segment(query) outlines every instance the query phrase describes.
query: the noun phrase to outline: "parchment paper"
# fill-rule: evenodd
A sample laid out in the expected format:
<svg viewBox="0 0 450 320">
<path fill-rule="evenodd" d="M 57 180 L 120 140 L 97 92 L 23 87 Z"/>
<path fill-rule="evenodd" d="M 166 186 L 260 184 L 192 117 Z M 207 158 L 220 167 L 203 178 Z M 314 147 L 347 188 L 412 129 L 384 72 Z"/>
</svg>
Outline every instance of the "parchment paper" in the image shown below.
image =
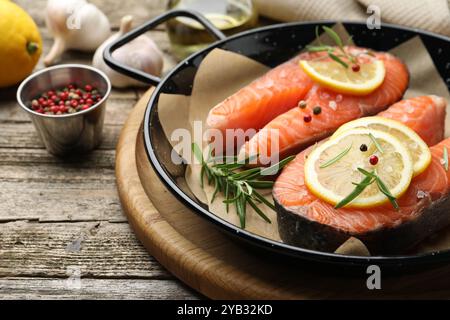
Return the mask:
<svg viewBox="0 0 450 320">
<path fill-rule="evenodd" d="M 269 68 L 244 56 L 231 52 L 219 49 L 215 49 L 205 58 L 199 67 L 194 82 L 191 96 L 173 95 L 164 94 L 160 96 L 159 105 L 159 116 L 164 132 L 176 151 L 185 159 L 193 159 L 188 147 L 190 143 L 180 144 L 179 138 L 173 135 L 174 131 L 181 128 L 187 130 L 196 143 L 205 147 L 207 139 L 201 139 L 206 130 L 206 118 L 210 109 L 218 103 L 266 72 Z M 405 97 L 433 94 L 445 97 L 450 106 L 450 96 L 445 84 L 439 75 L 425 47 L 419 37 L 415 37 L 390 51 L 406 62 L 411 75 L 409 89 L 405 92 Z M 218 194 L 212 204 L 211 199 L 214 188 L 205 182 L 203 190 L 200 186 L 200 165 L 193 164 L 188 166 L 185 175 L 187 183 L 193 194 L 201 201 L 209 205 L 209 210 L 230 223 L 239 226 L 239 219 L 233 206 L 226 212 L 223 203 L 223 195 Z M 277 224 L 276 213 L 265 206 L 260 207 L 271 220 L 270 224 L 262 220 L 248 205 L 247 209 L 246 230 L 273 240 L 280 241 Z M 450 248 L 450 228 L 428 241 L 424 242 L 417 250 L 425 252 L 440 250 L 444 248 Z M 351 238 L 338 248 L 337 253 L 360 255 L 369 255 L 366 247 L 357 239 Z M 333 28 L 343 39 L 348 39 L 349 35 L 340 23 Z M 205 130 L 199 133 L 193 128 L 194 121 L 202 121 Z M 450 136 L 450 112 L 447 112 L 446 125 L 446 136 Z M 326 36 L 322 35 L 322 42 L 332 44 Z M 265 195 L 268 200 L 272 201 L 270 191 L 266 191 Z"/>
</svg>

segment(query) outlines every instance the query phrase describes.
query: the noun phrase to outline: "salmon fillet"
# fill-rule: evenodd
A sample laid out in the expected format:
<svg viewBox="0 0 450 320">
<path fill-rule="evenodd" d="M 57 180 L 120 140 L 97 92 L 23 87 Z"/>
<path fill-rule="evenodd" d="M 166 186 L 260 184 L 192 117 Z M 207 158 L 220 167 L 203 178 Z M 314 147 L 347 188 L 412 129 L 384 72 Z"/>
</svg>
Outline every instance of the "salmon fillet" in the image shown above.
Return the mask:
<svg viewBox="0 0 450 320">
<path fill-rule="evenodd" d="M 256 131 L 260 129 L 275 117 L 296 106 L 300 100 L 304 98 L 314 83 L 299 65 L 299 60 L 304 59 L 309 60 L 313 55 L 306 53 L 302 53 L 294 58 L 276 67 L 226 99 L 218 104 L 210 110 L 206 121 L 209 128 L 220 130 L 225 138 L 227 129 L 240 129 L 244 131 L 250 129 Z"/>
<path fill-rule="evenodd" d="M 316 197 L 308 190 L 304 180 L 304 169 L 305 157 L 310 149 L 304 150 L 284 169 L 276 181 L 273 190 L 273 196 L 276 206 L 280 236 L 284 242 L 297 246 L 324 251 L 333 251 L 351 236 L 357 237 L 364 242 L 372 254 L 379 253 L 396 253 L 408 250 L 427 237 L 450 223 L 450 173 L 446 172 L 441 162 L 444 147 L 450 148 L 450 139 L 446 139 L 431 148 L 432 162 L 424 172 L 413 179 L 407 191 L 398 201 L 400 209 L 396 210 L 389 204 L 373 208 L 361 209 L 347 208 L 335 209 L 334 206 Z M 402 122 L 417 132 L 430 145 L 443 138 L 446 101 L 433 95 L 401 101 L 379 115 Z"/>
<path fill-rule="evenodd" d="M 259 164 L 267 164 L 275 151 L 277 151 L 275 155 L 282 159 L 290 155 L 296 154 L 312 144 L 330 135 L 340 126 L 345 123 L 360 117 L 374 115 L 401 99 L 409 83 L 409 76 L 407 68 L 399 59 L 388 53 L 375 53 L 376 57 L 384 62 L 386 72 L 384 81 L 380 87 L 370 94 L 365 96 L 357 96 L 337 93 L 315 84 L 304 99 L 308 107 L 303 109 L 298 107 L 291 109 L 275 118 L 271 121 L 245 144 L 240 151 L 240 157 L 261 154 Z M 321 113 L 315 116 L 312 110 L 316 107 L 320 107 Z M 308 122 L 303 121 L 305 116 L 311 116 L 312 120 Z M 261 160 L 264 155 L 265 161 Z"/>
</svg>

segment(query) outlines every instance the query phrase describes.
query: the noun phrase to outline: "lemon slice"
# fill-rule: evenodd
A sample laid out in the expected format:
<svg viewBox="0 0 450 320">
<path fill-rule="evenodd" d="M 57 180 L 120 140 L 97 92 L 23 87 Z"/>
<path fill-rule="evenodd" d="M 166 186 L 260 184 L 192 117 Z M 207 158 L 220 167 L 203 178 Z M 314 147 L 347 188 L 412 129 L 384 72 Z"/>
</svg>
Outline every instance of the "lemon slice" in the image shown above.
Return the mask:
<svg viewBox="0 0 450 320">
<path fill-rule="evenodd" d="M 347 68 L 335 61 L 327 61 L 301 60 L 299 63 L 306 73 L 316 82 L 335 91 L 345 93 L 356 95 L 366 95 L 372 92 L 376 89 L 383 83 L 385 75 L 385 70 L 384 63 L 380 60 L 374 59 L 369 62 L 360 65 L 360 71 L 354 72 L 351 67 Z"/>
<path fill-rule="evenodd" d="M 405 125 L 397 121 L 391 119 L 375 116 L 371 117 L 367 117 L 358 119 L 347 123 L 342 126 L 333 134 L 332 138 L 334 138 L 346 131 L 350 129 L 359 128 L 366 128 L 378 130 L 389 133 L 402 142 L 408 149 L 412 157 L 414 168 L 413 166 L 414 171 L 413 175 L 416 176 L 424 171 L 428 167 L 431 162 L 431 153 L 427 145 L 420 137 L 417 133 Z"/>
<path fill-rule="evenodd" d="M 411 181 L 413 173 L 413 162 L 410 154 L 405 145 L 392 135 L 383 131 L 368 129 L 350 129 L 320 145 L 310 153 L 305 163 L 305 182 L 310 191 L 318 197 L 334 205 L 344 199 L 355 190 L 355 183 L 360 183 L 366 176 L 360 172 L 359 168 L 376 174 L 395 198 L 400 197 L 407 189 Z M 389 201 L 388 197 L 382 193 L 376 183 L 371 183 L 365 190 L 349 203 L 346 207 L 373 207 Z M 379 161 L 375 164 L 371 163 L 370 159 L 374 155 Z M 338 160 L 330 163 L 330 160 L 337 159 L 340 154 L 341 156 Z"/>
</svg>

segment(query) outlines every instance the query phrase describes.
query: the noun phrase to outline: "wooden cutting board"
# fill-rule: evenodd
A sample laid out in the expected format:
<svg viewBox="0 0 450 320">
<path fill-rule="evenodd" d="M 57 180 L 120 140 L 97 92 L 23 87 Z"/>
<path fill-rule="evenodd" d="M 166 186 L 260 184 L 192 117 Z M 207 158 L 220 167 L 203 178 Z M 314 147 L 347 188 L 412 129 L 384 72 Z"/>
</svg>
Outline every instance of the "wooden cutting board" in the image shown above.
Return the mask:
<svg viewBox="0 0 450 320">
<path fill-rule="evenodd" d="M 216 299 L 316 299 L 329 298 L 333 299 L 356 298 L 450 298 L 450 266 L 445 266 L 411 274 L 389 275 L 381 274 L 381 290 L 368 290 L 366 284 L 367 276 L 363 270 L 346 275 L 337 267 L 329 267 L 324 269 L 312 268 L 308 262 L 294 262 L 251 249 L 225 235 L 212 225 L 182 205 L 162 184 L 151 167 L 144 149 L 142 129 L 141 125 L 147 102 L 151 93 L 151 89 L 141 99 L 134 108 L 123 128 L 117 148 L 116 163 L 116 175 L 119 194 L 125 213 L 137 236 L 149 252 L 153 256 L 172 273 L 188 285 L 208 297 Z"/>
</svg>

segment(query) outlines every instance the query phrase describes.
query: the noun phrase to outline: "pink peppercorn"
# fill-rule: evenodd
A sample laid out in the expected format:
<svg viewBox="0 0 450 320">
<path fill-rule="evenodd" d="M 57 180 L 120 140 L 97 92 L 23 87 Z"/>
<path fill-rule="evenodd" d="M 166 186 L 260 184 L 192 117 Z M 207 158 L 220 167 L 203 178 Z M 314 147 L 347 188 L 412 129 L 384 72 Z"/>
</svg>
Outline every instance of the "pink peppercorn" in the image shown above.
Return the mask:
<svg viewBox="0 0 450 320">
<path fill-rule="evenodd" d="M 369 161 L 371 165 L 375 165 L 377 164 L 379 160 L 377 156 L 376 155 L 372 155 L 371 157 L 370 155 Z"/>
</svg>

